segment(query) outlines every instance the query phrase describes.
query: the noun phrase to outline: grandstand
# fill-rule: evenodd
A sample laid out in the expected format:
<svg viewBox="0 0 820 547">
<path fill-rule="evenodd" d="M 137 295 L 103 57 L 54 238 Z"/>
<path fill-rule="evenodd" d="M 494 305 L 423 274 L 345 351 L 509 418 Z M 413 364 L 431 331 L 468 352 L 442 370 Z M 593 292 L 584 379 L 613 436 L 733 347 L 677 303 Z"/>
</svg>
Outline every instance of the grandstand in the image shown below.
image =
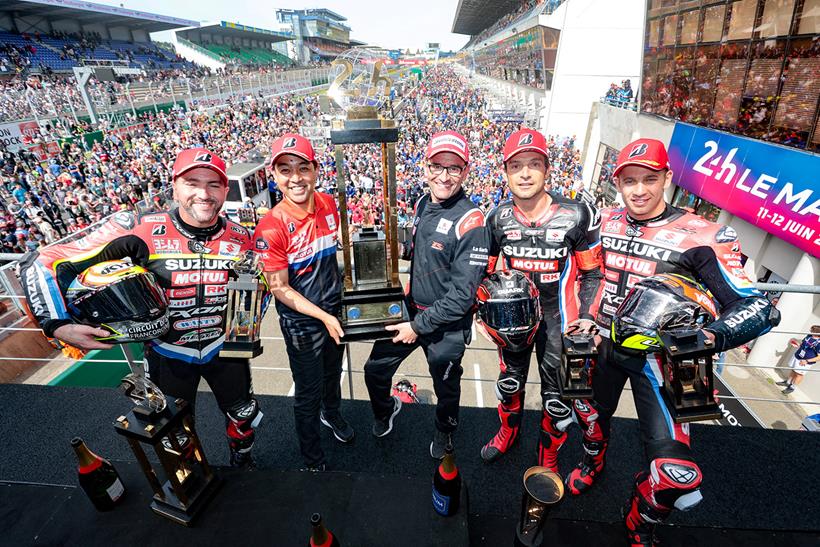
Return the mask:
<svg viewBox="0 0 820 547">
<path fill-rule="evenodd" d="M 116 61 L 134 68 L 142 68 L 147 70 L 191 67 L 191 63 L 151 42 L 150 33 L 199 24 L 194 21 L 122 8 L 72 0 L 6 0 L 0 4 L 0 74 L 67 72 L 89 60 Z"/>
<path fill-rule="evenodd" d="M 346 18 L 339 14 L 323 8 L 302 10 L 280 9 L 276 11 L 277 20 L 281 23 L 290 26 L 294 42 L 295 57 L 304 63 L 325 61 L 334 58 L 351 47 L 364 45 L 364 43 L 350 38 L 350 28 L 345 24 Z"/>
<path fill-rule="evenodd" d="M 287 56 L 273 47 L 293 38 L 289 33 L 269 30 L 247 26 L 231 22 L 221 21 L 217 23 L 198 25 L 193 27 L 180 29 L 173 33 L 173 38 L 177 51 L 189 60 L 214 69 L 223 68 L 227 65 L 270 65 L 291 66 L 295 63 Z"/>
</svg>

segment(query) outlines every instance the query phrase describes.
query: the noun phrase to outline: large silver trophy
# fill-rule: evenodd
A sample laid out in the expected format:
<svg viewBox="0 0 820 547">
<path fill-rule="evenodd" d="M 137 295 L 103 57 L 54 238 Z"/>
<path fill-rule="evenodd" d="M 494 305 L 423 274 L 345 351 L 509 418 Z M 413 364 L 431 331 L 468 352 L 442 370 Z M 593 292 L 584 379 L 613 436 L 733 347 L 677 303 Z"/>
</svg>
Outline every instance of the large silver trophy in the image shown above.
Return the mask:
<svg viewBox="0 0 820 547">
<path fill-rule="evenodd" d="M 346 113 L 346 118 L 335 121 L 330 133 L 331 142 L 334 146 L 337 177 L 337 188 L 344 262 L 344 283 L 342 297 L 341 321 L 345 334 L 343 342 L 391 337 L 385 326 L 409 320 L 401 284 L 399 280 L 396 190 L 396 143 L 398 139 L 398 129 L 394 120 L 386 119 L 379 115 L 379 108 L 389 97 L 392 84 L 383 64 L 369 50 L 353 49 L 341 54 L 332 64 L 338 71 L 327 93 Z M 375 228 L 363 228 L 351 239 L 348 227 L 344 145 L 372 144 L 381 146 L 382 194 L 384 216 L 383 231 Z"/>
<path fill-rule="evenodd" d="M 264 311 L 264 300 L 268 292 L 260 276 L 261 270 L 258 254 L 252 251 L 246 251 L 232 266 L 237 278 L 229 280 L 226 287 L 227 293 L 227 301 L 225 331 L 225 340 L 219 356 L 231 358 L 253 358 L 264 352 L 261 343 L 261 322 Z"/>
</svg>

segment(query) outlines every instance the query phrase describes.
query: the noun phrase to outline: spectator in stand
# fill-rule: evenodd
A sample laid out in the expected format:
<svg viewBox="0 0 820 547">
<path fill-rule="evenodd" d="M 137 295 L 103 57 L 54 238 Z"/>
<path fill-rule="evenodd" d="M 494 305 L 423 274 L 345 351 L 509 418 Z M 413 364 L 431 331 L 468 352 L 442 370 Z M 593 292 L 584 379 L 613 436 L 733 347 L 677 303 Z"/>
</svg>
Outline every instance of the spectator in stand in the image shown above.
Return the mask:
<svg viewBox="0 0 820 547">
<path fill-rule="evenodd" d="M 793 392 L 796 386 L 802 382 L 807 371 L 811 368 L 814 363 L 820 361 L 820 325 L 814 325 L 811 329 L 811 333 L 804 338 L 795 352 L 792 360 L 790 364 L 791 371 L 788 379 L 777 383 L 777 385 L 784 387 L 783 394 L 787 395 Z"/>
</svg>

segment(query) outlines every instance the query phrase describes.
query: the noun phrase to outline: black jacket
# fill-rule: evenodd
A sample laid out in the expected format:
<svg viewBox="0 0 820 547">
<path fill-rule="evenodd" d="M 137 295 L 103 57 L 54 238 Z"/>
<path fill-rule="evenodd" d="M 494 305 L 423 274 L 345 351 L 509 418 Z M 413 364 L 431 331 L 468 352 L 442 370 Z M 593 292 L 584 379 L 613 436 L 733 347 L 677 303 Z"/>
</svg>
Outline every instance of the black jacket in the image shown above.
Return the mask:
<svg viewBox="0 0 820 547">
<path fill-rule="evenodd" d="M 489 238 L 483 213 L 460 191 L 444 202 L 434 203 L 427 194 L 417 202 L 410 255 L 412 259 L 409 297 L 411 309 L 416 313 L 411 326 L 418 335 L 430 334 L 437 330 L 449 330 L 453 328 L 465 328 L 469 325 L 477 288 L 485 274 L 488 260 Z"/>
</svg>

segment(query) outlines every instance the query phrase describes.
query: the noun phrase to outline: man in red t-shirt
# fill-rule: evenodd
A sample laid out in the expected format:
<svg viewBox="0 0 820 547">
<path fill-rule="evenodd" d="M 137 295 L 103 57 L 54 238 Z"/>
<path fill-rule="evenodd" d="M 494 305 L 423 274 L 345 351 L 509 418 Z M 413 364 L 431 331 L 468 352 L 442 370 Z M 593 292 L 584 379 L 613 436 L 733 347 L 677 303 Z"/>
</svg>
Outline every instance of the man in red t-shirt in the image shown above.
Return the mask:
<svg viewBox="0 0 820 547">
<path fill-rule="evenodd" d="M 336 248 L 339 217 L 334 199 L 330 195 L 314 191 L 319 171 L 313 148 L 308 140 L 296 134 L 287 133 L 273 143 L 271 161 L 275 181 L 284 198 L 259 223 L 255 231 L 255 250 L 260 253 L 268 283 L 274 295 L 294 381 L 294 411 L 301 452 L 308 470 L 324 470 L 326 464 L 320 441 L 320 423 L 330 428 L 338 441 L 345 443 L 352 441 L 355 432 L 340 415 L 342 351 L 339 342 L 344 333 L 337 318 L 341 304 L 341 277 L 336 259 Z"/>
</svg>

